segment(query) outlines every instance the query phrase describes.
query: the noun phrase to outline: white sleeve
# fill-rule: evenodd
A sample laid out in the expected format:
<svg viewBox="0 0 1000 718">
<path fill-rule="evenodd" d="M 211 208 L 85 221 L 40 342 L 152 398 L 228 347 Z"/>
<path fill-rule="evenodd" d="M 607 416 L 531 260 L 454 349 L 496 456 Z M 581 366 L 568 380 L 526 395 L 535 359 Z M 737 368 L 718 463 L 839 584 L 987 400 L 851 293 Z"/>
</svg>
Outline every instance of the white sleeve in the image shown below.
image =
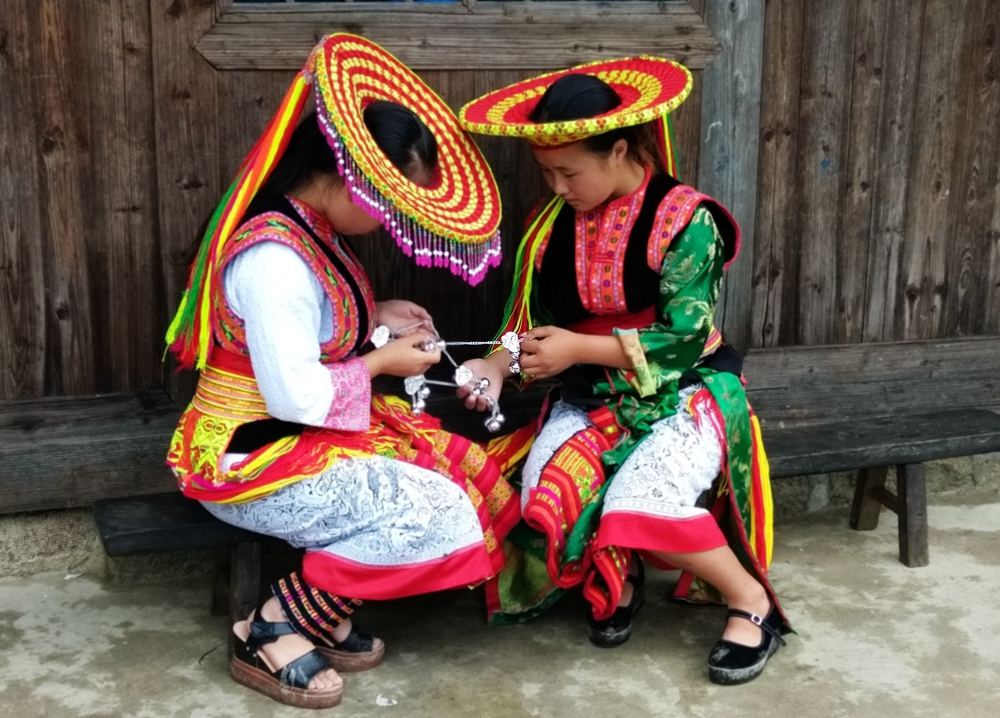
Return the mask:
<svg viewBox="0 0 1000 718">
<path fill-rule="evenodd" d="M 320 362 L 320 327 L 323 302 L 328 301 L 318 279 L 303 259 L 292 249 L 276 242 L 262 242 L 238 254 L 226 268 L 224 276 L 225 297 L 232 310 L 243 322 L 252 366 L 269 414 L 278 419 L 310 425 L 353 430 L 366 430 L 369 415 L 370 381 L 362 359 L 354 359 L 327 367 Z M 347 371 L 352 381 L 338 383 L 338 376 Z M 362 414 L 365 418 L 363 425 L 355 426 Z"/>
</svg>

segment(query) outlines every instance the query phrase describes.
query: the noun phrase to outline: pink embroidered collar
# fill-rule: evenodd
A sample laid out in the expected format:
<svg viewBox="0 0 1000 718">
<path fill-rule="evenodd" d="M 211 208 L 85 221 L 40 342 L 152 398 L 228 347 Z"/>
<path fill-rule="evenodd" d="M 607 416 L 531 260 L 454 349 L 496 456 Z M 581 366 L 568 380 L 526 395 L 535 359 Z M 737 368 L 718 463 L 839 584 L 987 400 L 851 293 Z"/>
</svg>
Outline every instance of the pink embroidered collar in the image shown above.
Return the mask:
<svg viewBox="0 0 1000 718">
<path fill-rule="evenodd" d="M 635 191 L 589 211 L 576 213 L 576 274 L 579 296 L 585 308 L 593 314 L 615 314 L 628 312 L 623 284 L 624 260 L 629 237 L 643 203 L 652 172 L 648 167 L 643 181 Z"/>
</svg>

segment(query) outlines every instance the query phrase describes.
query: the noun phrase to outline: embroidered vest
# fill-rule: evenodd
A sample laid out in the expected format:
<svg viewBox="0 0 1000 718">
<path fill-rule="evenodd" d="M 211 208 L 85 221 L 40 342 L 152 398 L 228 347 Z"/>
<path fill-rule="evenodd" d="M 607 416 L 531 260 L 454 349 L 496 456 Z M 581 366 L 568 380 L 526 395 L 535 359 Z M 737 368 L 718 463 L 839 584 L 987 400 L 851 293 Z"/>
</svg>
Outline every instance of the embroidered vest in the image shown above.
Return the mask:
<svg viewBox="0 0 1000 718">
<path fill-rule="evenodd" d="M 200 376 L 192 402 L 182 416 L 171 443 L 167 462 L 174 470 L 182 490 L 190 489 L 192 480 L 197 480 L 200 492 L 213 486 L 251 481 L 276 460 L 292 451 L 297 437 L 291 436 L 276 443 L 276 448 L 237 470 L 222 473 L 218 464 L 238 428 L 246 423 L 270 418 L 253 373 L 242 320 L 234 314 L 224 295 L 224 282 L 212 302 L 212 322 L 216 343 Z M 322 363 L 332 363 L 348 357 L 366 341 L 374 328 L 375 307 L 370 282 L 353 253 L 340 243 L 328 222 L 309 207 L 293 199 L 283 197 L 257 208 L 255 214 L 245 221 L 222 257 L 218 271 L 222 272 L 240 252 L 265 241 L 277 242 L 295 251 L 313 271 L 330 303 L 333 314 L 334 335 L 320 345 Z M 254 491 L 253 499 L 300 477 L 289 475 L 286 480 Z"/>
</svg>

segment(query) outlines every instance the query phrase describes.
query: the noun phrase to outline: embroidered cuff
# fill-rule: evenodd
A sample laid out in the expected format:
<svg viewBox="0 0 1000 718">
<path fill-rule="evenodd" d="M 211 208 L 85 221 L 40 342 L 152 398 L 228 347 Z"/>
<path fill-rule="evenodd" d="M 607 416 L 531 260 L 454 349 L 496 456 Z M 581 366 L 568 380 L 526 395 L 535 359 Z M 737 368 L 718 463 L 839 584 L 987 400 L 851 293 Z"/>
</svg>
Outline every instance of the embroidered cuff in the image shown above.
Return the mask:
<svg viewBox="0 0 1000 718">
<path fill-rule="evenodd" d="M 347 431 L 366 431 L 370 428 L 371 406 L 371 381 L 365 361 L 359 357 L 327 365 L 333 389 L 333 397 L 330 408 L 322 426 L 331 429 Z"/>
<path fill-rule="evenodd" d="M 626 357 L 632 365 L 632 370 L 626 373 L 626 377 L 630 384 L 638 393 L 640 397 L 646 397 L 656 393 L 657 388 L 656 382 L 649 368 L 644 351 L 640 342 L 637 330 L 633 329 L 621 329 L 615 328 L 613 332 L 619 342 Z"/>
</svg>

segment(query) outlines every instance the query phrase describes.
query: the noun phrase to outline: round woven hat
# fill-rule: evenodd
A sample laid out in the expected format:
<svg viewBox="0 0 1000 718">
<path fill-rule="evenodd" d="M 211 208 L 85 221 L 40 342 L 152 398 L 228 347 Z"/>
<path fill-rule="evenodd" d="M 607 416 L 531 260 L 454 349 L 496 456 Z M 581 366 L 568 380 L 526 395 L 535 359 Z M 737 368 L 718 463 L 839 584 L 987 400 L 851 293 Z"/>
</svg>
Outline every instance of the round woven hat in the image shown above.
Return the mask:
<svg viewBox="0 0 1000 718">
<path fill-rule="evenodd" d="M 642 56 L 593 62 L 531 78 L 485 95 L 465 105 L 459 113 L 461 124 L 468 131 L 483 134 L 524 138 L 538 146 L 558 146 L 616 129 L 646 123 L 663 117 L 675 109 L 687 98 L 692 86 L 692 76 L 688 69 L 678 63 L 658 57 Z M 583 74 L 594 75 L 610 85 L 622 99 L 621 105 L 607 113 L 593 118 L 545 123 L 533 123 L 529 116 L 546 90 L 556 81 L 569 74 Z"/>
<path fill-rule="evenodd" d="M 408 68 L 381 47 L 361 37 L 349 34 L 329 34 L 314 50 L 306 66 L 306 73 L 312 76 L 320 124 L 337 155 L 341 173 L 360 205 L 384 225 L 404 251 L 423 266 L 448 266 L 473 286 L 481 280 L 489 267 L 499 264 L 501 252 L 499 230 L 501 205 L 496 181 L 484 157 L 445 102 Z M 425 123 L 438 142 L 438 171 L 430 186 L 422 186 L 408 179 L 383 153 L 363 122 L 363 109 L 379 99 L 407 106 Z"/>
</svg>

